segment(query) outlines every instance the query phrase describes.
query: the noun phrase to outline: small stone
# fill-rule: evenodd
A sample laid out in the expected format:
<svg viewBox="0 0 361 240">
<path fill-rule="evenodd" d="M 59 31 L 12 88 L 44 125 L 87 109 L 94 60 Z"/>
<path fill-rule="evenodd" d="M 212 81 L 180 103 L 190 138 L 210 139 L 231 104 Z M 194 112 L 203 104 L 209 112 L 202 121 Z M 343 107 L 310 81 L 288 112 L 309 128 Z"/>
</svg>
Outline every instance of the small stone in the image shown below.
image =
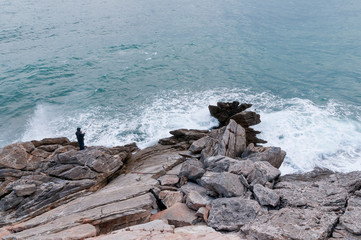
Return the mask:
<svg viewBox="0 0 361 240">
<path fill-rule="evenodd" d="M 159 181 L 161 185 L 166 186 L 171 186 L 177 184 L 179 181 L 179 177 L 176 175 L 165 175 L 160 177 L 159 176 L 158 181 Z"/>
<path fill-rule="evenodd" d="M 37 189 L 36 185 L 34 184 L 25 184 L 21 185 L 17 185 L 13 187 L 13 189 L 15 192 L 15 194 L 19 197 L 27 196 L 33 194 Z"/>
</svg>

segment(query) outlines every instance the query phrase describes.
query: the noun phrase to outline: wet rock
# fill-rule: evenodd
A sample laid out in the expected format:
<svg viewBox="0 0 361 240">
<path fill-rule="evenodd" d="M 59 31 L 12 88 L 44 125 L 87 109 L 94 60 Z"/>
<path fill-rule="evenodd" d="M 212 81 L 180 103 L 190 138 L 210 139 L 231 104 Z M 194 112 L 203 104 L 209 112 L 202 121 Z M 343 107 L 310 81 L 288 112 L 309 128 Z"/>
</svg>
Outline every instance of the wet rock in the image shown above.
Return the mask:
<svg viewBox="0 0 361 240">
<path fill-rule="evenodd" d="M 171 133 L 173 136 L 168 138 L 160 139 L 158 143 L 162 145 L 175 145 L 181 142 L 188 142 L 197 140 L 206 136 L 210 133 L 209 132 L 208 130 L 201 130 L 189 129 L 191 130 L 185 129 L 180 129 L 176 130 L 170 131 L 170 135 Z"/>
<path fill-rule="evenodd" d="M 239 113 L 238 113 L 231 116 L 230 119 L 234 120 L 236 123 L 244 127 L 248 127 L 250 126 L 259 124 L 261 122 L 260 117 L 260 115 L 254 112 L 250 111 L 244 111 Z"/>
<path fill-rule="evenodd" d="M 207 224 L 213 228 L 217 230 L 228 231 L 236 231 L 240 229 L 244 225 L 253 221 L 259 215 L 267 213 L 256 201 L 252 200 L 248 200 L 237 197 L 233 198 L 222 198 L 216 199 L 212 202 L 211 206 L 210 213 Z"/>
<path fill-rule="evenodd" d="M 220 197 L 227 197 L 244 196 L 245 190 L 246 190 L 239 178 L 239 176 L 231 173 L 225 172 L 218 173 L 214 172 L 209 172 L 208 170 L 203 176 L 200 181 L 201 185 L 210 190 L 213 191 L 217 192 Z"/>
<path fill-rule="evenodd" d="M 183 203 L 176 203 L 176 204 L 169 208 L 161 212 L 157 213 L 151 217 L 151 221 L 159 219 L 167 220 L 169 224 L 176 226 L 174 227 L 179 227 L 191 225 L 195 224 L 197 221 L 196 212 L 190 209 Z"/>
<path fill-rule="evenodd" d="M 203 167 L 203 163 L 196 159 L 189 159 L 184 162 L 180 171 L 180 177 L 184 176 L 185 177 L 190 180 L 195 181 L 202 176 L 205 172 L 204 168 Z"/>
<path fill-rule="evenodd" d="M 325 239 L 329 236 L 338 219 L 337 215 L 332 212 L 327 213 L 313 209 L 283 208 L 277 211 L 273 210 L 266 215 L 259 215 L 254 221 L 250 222 L 240 229 L 250 238 L 255 239 L 293 239 L 302 240 Z"/>
<path fill-rule="evenodd" d="M 280 202 L 280 198 L 278 194 L 274 191 L 259 184 L 255 184 L 253 188 L 253 192 L 256 198 L 260 205 L 265 206 L 270 206 L 274 207 L 278 206 Z"/>
<path fill-rule="evenodd" d="M 233 101 L 232 103 L 220 102 L 217 103 L 217 106 L 210 105 L 208 106 L 210 113 L 213 117 L 217 118 L 220 124 L 219 127 L 221 127 L 226 125 L 228 119 L 232 116 L 243 111 L 252 106 L 252 104 L 249 104 L 243 103 L 240 105 L 238 101 Z"/>
</svg>

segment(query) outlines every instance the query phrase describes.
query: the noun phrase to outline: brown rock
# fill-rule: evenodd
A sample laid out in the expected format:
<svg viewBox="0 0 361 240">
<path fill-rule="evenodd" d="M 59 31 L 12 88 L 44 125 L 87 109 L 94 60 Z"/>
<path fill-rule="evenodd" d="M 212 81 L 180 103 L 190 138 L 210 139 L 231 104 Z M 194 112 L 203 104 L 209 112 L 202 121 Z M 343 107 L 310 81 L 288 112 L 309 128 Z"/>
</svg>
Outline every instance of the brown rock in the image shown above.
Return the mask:
<svg viewBox="0 0 361 240">
<path fill-rule="evenodd" d="M 174 227 L 179 227 L 191 225 L 195 224 L 197 220 L 196 213 L 195 211 L 191 210 L 183 203 L 176 203 L 176 204 L 172 206 L 172 207 L 165 210 L 156 214 L 151 217 L 151 221 L 158 219 L 161 219 L 168 220 L 169 224 L 176 226 Z"/>
<path fill-rule="evenodd" d="M 38 147 L 44 145 L 68 145 L 70 142 L 68 138 L 64 137 L 60 137 L 58 138 L 46 138 L 39 141 L 35 140 L 31 141 L 34 145 L 36 147 Z"/>
<path fill-rule="evenodd" d="M 183 193 L 178 191 L 174 191 L 164 190 L 159 193 L 159 197 L 163 202 L 166 206 L 168 209 L 177 203 L 182 203 L 183 197 Z"/>
<path fill-rule="evenodd" d="M 161 185 L 169 185 L 171 186 L 177 184 L 179 182 L 179 178 L 178 176 L 173 174 L 170 175 L 166 174 L 168 175 L 164 175 L 158 178 L 158 182 L 159 181 Z"/>
</svg>

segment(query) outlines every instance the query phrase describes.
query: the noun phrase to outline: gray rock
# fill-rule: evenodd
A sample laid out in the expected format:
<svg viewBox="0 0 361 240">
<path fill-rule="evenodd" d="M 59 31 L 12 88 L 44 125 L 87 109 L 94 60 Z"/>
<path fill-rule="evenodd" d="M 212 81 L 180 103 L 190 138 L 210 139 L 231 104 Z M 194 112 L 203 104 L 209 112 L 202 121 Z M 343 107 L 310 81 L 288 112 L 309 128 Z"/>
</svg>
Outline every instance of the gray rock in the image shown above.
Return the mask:
<svg viewBox="0 0 361 240">
<path fill-rule="evenodd" d="M 253 188 L 253 192 L 255 196 L 255 197 L 260 204 L 264 206 L 270 206 L 274 207 L 278 206 L 280 202 L 280 198 L 278 194 L 274 191 L 259 184 L 255 184 Z"/>
<path fill-rule="evenodd" d="M 210 105 L 208 106 L 210 113 L 213 117 L 217 118 L 220 124 L 220 126 L 225 126 L 230 117 L 234 115 L 243 111 L 252 106 L 252 104 L 243 103 L 241 104 L 240 105 L 238 101 L 234 101 L 232 102 L 219 102 L 218 101 L 217 106 Z"/>
<path fill-rule="evenodd" d="M 210 138 L 211 137 L 208 136 L 204 137 L 193 142 L 190 147 L 189 150 L 191 152 L 195 154 L 200 153 L 207 145 L 210 140 Z"/>
<path fill-rule="evenodd" d="M 244 111 L 239 113 L 238 113 L 230 117 L 230 119 L 234 120 L 236 123 L 244 127 L 248 127 L 250 126 L 259 124 L 261 122 L 260 117 L 260 115 L 254 112 L 250 111 Z"/>
<path fill-rule="evenodd" d="M 186 195 L 193 191 L 195 191 L 199 193 L 203 196 L 206 196 L 207 190 L 206 188 L 194 183 L 190 182 L 187 183 L 180 188 L 180 192 L 181 191 Z"/>
<path fill-rule="evenodd" d="M 211 206 L 210 213 L 207 224 L 211 227 L 217 230 L 222 231 L 236 231 L 240 229 L 244 225 L 253 221 L 259 215 L 267 213 L 256 201 L 252 200 L 248 200 L 237 197 L 234 198 L 222 198 L 216 199 L 212 202 Z"/>
<path fill-rule="evenodd" d="M 248 174 L 247 179 L 248 183 L 253 186 L 253 185 L 258 184 L 264 185 L 268 182 L 270 182 L 274 180 L 278 177 L 279 177 L 281 173 L 278 169 L 274 167 L 269 163 L 265 161 L 257 161 L 259 162 L 254 162 L 255 166 L 253 170 Z"/>
<path fill-rule="evenodd" d="M 201 185 L 210 190 L 214 191 L 218 193 L 220 197 L 227 197 L 244 196 L 245 190 L 246 190 L 239 178 L 239 176 L 231 173 L 225 172 L 218 173 L 214 172 L 209 172 L 208 170 L 203 176 L 200 181 Z"/>
<path fill-rule="evenodd" d="M 186 195 L 186 205 L 190 208 L 197 211 L 199 208 L 204 207 L 208 204 L 212 203 L 211 202 L 210 198 L 203 195 L 195 191 L 192 191 Z"/>
<path fill-rule="evenodd" d="M 279 182 L 274 186 L 275 190 L 281 198 L 281 205 L 284 207 L 313 208 L 318 209 L 322 209 L 325 211 L 344 211 L 347 199 L 348 194 L 346 189 L 340 186 L 339 182 L 332 180 L 332 176 L 327 176 L 319 177 L 316 179 L 302 179 L 298 180 L 294 179 L 289 179 L 286 175 L 285 177 L 281 177 Z"/>
<path fill-rule="evenodd" d="M 255 169 L 255 165 L 252 161 L 248 160 L 240 160 L 242 161 L 238 161 L 231 165 L 231 167 L 227 170 L 230 172 L 235 174 L 242 175 L 246 177 Z"/>
<path fill-rule="evenodd" d="M 46 138 L 39 141 L 35 140 L 31 141 L 35 147 L 38 147 L 44 145 L 66 145 L 70 144 L 70 142 L 68 138 L 64 137 L 60 137 L 58 138 Z"/>
<path fill-rule="evenodd" d="M 179 177 L 177 175 L 171 174 L 169 175 L 164 175 L 158 178 L 158 182 L 159 181 L 161 185 L 166 185 L 171 186 L 177 184 L 179 181 Z"/>
<path fill-rule="evenodd" d="M 213 156 L 208 158 L 204 160 L 204 166 L 205 166 L 207 170 L 214 172 L 224 172 L 229 170 L 230 168 L 230 166 L 236 165 L 240 161 L 229 157 L 219 155 L 217 156 Z"/>
<path fill-rule="evenodd" d="M 237 124 L 234 120 L 231 120 L 227 127 L 223 127 L 219 129 L 215 129 L 210 133 L 207 145 L 201 152 L 201 160 L 203 161 L 209 157 L 218 155 L 225 156 L 233 158 L 239 156 L 241 156 L 242 152 L 246 149 L 246 136 L 245 130 L 242 126 Z"/>
<path fill-rule="evenodd" d="M 204 219 L 204 215 L 206 214 L 206 207 L 201 207 L 197 210 L 196 215 L 198 217 Z"/>
<path fill-rule="evenodd" d="M 187 159 L 183 164 L 180 173 L 180 177 L 184 176 L 185 177 L 190 180 L 195 181 L 202 176 L 205 172 L 205 171 L 203 167 L 203 163 L 196 159 Z"/>
<path fill-rule="evenodd" d="M 230 120 L 229 124 L 227 126 L 223 135 L 220 139 L 219 144 L 217 151 L 217 155 L 227 156 L 233 158 L 241 155 L 246 148 L 246 134 L 245 130 L 241 125 L 237 124 L 234 120 Z"/>
<path fill-rule="evenodd" d="M 27 196 L 33 194 L 37 189 L 35 184 L 23 184 L 21 185 L 17 185 L 13 187 L 13 189 L 16 195 L 19 197 Z"/>
<path fill-rule="evenodd" d="M 266 215 L 258 216 L 254 221 L 250 222 L 240 229 L 251 239 L 288 239 L 303 240 L 326 239 L 330 235 L 333 228 L 337 222 L 338 217 L 335 213 L 331 212 L 326 213 L 315 209 L 306 209 L 284 208 L 277 211 L 273 210 Z"/>
<path fill-rule="evenodd" d="M 283 162 L 284 159 L 286 155 L 286 152 L 282 150 L 278 147 L 265 147 L 267 148 L 262 148 L 261 147 L 262 151 L 250 154 L 246 159 L 250 160 L 254 162 L 259 161 L 266 161 L 276 168 L 279 168 Z"/>
<path fill-rule="evenodd" d="M 361 213 L 361 197 L 354 197 L 356 196 L 352 197 L 348 200 L 348 204 L 345 212 L 340 218 L 340 222 L 343 227 L 349 232 L 353 234 L 360 235 L 361 235 L 361 223 L 360 219 Z"/>
<path fill-rule="evenodd" d="M 23 197 L 19 197 L 14 193 L 16 192 L 11 192 L 11 193 L 7 195 L 0 200 L 0 211 L 2 211 L 4 212 L 16 207 L 17 206 L 20 204 L 23 199 Z"/>
</svg>

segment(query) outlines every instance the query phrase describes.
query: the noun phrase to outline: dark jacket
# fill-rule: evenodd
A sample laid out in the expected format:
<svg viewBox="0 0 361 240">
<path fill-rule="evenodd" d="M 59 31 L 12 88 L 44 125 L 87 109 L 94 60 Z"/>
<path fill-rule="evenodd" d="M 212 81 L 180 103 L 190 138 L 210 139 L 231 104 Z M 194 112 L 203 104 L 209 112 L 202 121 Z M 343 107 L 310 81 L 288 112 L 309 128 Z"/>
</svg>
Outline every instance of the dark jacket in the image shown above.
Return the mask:
<svg viewBox="0 0 361 240">
<path fill-rule="evenodd" d="M 75 133 L 78 141 L 78 143 L 84 143 L 84 139 L 85 133 L 83 133 L 79 130 Z"/>
</svg>

